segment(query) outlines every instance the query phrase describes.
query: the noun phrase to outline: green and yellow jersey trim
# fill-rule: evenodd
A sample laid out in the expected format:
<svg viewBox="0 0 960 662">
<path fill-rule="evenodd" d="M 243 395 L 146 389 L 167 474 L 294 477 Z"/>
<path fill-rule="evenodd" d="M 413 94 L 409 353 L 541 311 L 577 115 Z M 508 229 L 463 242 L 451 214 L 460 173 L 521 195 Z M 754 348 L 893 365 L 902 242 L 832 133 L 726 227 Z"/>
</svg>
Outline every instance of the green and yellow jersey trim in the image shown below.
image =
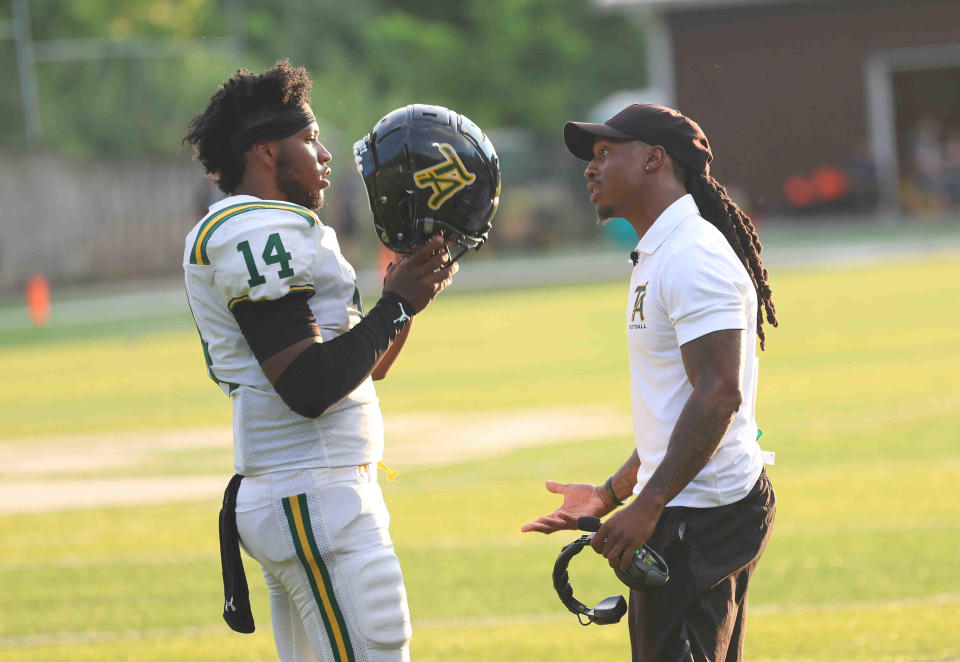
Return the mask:
<svg viewBox="0 0 960 662">
<path fill-rule="evenodd" d="M 316 290 L 313 284 L 303 285 L 291 286 L 288 293 L 307 292 L 314 294 Z M 249 295 L 242 295 L 244 296 L 232 298 L 228 303 L 228 308 L 232 313 L 235 306 L 245 301 L 253 301 Z"/>
<path fill-rule="evenodd" d="M 283 498 L 282 503 L 297 554 L 305 570 L 314 597 L 318 606 L 336 662 L 355 662 L 355 656 L 342 613 L 334 595 L 332 583 L 328 571 L 316 544 L 311 524 L 306 493 Z"/>
<path fill-rule="evenodd" d="M 241 203 L 229 206 L 216 212 L 204 220 L 198 232 L 190 254 L 190 264 L 210 265 L 206 250 L 211 235 L 228 220 L 240 214 L 251 211 L 267 209 L 289 211 L 297 214 L 304 218 L 312 228 L 319 224 L 319 218 L 311 211 L 301 206 L 290 203 L 264 201 L 253 203 Z"/>
</svg>

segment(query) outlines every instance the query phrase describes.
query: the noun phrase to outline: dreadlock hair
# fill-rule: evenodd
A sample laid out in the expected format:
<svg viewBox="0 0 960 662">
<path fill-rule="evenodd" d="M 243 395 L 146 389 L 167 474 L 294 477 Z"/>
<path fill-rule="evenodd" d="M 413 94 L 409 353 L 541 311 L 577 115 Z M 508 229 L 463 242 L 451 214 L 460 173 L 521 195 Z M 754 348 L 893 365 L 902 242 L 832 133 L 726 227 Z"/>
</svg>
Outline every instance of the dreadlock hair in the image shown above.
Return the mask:
<svg viewBox="0 0 960 662">
<path fill-rule="evenodd" d="M 729 196 L 724 186 L 709 174 L 709 167 L 701 173 L 683 167 L 673 159 L 674 173 L 693 197 L 703 217 L 722 233 L 746 269 L 756 290 L 758 300 L 757 319 L 757 332 L 760 342 L 761 350 L 765 350 L 765 334 L 763 328 L 765 310 L 768 323 L 775 327 L 779 326 L 772 297 L 772 291 L 768 283 L 768 273 L 760 256 L 762 246 L 754 226 L 750 219 Z"/>
<path fill-rule="evenodd" d="M 288 60 L 281 60 L 260 75 L 241 68 L 228 80 L 219 87 L 204 110 L 190 121 L 182 142 L 193 146 L 196 158 L 216 181 L 218 186 L 224 193 L 231 194 L 242 179 L 246 163 L 245 150 L 241 153 L 234 141 L 234 137 L 251 123 L 280 111 L 295 109 L 309 103 L 309 92 L 312 84 L 307 71 L 303 66 L 293 67 Z"/>
</svg>

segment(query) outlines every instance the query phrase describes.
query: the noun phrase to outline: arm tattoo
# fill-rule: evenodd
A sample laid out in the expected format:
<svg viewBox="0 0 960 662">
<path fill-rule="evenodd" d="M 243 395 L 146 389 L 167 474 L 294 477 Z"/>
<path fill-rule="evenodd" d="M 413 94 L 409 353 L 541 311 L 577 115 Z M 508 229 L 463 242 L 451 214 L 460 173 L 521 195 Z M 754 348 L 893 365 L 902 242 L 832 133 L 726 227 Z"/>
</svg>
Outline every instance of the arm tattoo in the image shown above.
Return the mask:
<svg viewBox="0 0 960 662">
<path fill-rule="evenodd" d="M 694 388 L 678 419 L 670 439 L 665 457 L 644 487 L 642 491 L 664 505 L 675 497 L 700 471 L 714 454 L 741 403 L 739 384 L 740 370 L 743 352 L 742 331 L 730 330 L 714 332 L 684 345 L 682 349 L 684 364 Z"/>
<path fill-rule="evenodd" d="M 640 464 L 637 450 L 635 448 L 631 455 L 625 463 L 611 476 L 611 486 L 614 492 L 621 501 L 630 497 L 637 482 L 637 475 Z"/>
</svg>

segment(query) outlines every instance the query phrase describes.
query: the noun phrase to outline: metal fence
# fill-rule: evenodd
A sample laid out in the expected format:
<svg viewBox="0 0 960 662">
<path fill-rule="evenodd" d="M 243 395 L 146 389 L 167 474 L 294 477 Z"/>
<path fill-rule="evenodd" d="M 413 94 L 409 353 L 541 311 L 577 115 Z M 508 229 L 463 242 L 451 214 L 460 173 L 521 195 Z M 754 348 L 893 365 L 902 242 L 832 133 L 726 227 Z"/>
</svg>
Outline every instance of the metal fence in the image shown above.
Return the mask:
<svg viewBox="0 0 960 662">
<path fill-rule="evenodd" d="M 186 159 L 76 162 L 55 154 L 27 154 L 0 152 L 0 292 L 18 290 L 32 274 L 42 274 L 52 282 L 73 284 L 166 276 L 179 269 L 185 235 L 198 218 L 206 185 L 197 166 Z"/>
<path fill-rule="evenodd" d="M 0 151 L 0 296 L 19 292 L 30 277 L 41 273 L 53 284 L 82 285 L 173 277 L 181 273 L 184 237 L 221 193 L 202 176 L 202 168 L 185 154 L 168 158 L 113 160 L 102 158 L 79 161 L 55 153 Z M 503 173 L 501 204 L 484 258 L 580 244 L 601 238 L 583 189 L 582 166 L 563 151 L 561 144 L 534 145 L 501 136 Z M 375 264 L 379 242 L 375 238 L 365 191 L 351 164 L 341 158 L 334 169 L 332 193 L 320 214 L 323 222 L 336 230 L 345 253 L 358 269 Z"/>
</svg>

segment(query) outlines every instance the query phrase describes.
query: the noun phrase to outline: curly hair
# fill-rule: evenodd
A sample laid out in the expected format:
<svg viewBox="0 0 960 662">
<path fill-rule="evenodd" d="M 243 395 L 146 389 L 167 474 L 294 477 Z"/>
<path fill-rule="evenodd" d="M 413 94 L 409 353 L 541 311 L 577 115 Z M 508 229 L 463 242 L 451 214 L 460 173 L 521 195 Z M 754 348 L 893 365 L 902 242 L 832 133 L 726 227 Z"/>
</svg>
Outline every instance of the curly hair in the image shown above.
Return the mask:
<svg viewBox="0 0 960 662">
<path fill-rule="evenodd" d="M 746 269 L 756 290 L 758 300 L 757 321 L 757 334 L 760 341 L 761 350 L 765 349 L 764 312 L 767 320 L 774 327 L 779 326 L 768 278 L 768 273 L 760 256 L 762 246 L 752 221 L 729 196 L 724 186 L 711 176 L 708 170 L 702 173 L 689 170 L 674 161 L 674 173 L 693 197 L 703 217 L 720 230 Z"/>
<path fill-rule="evenodd" d="M 281 60 L 261 74 L 255 74 L 243 68 L 238 69 L 236 74 L 219 87 L 204 110 L 190 121 L 182 142 L 193 146 L 196 158 L 213 178 L 224 193 L 231 194 L 242 179 L 246 163 L 245 153 L 239 153 L 234 143 L 234 135 L 258 119 L 269 116 L 275 112 L 297 108 L 309 103 L 309 93 L 312 83 L 304 66 L 293 67 L 288 60 Z"/>
</svg>

